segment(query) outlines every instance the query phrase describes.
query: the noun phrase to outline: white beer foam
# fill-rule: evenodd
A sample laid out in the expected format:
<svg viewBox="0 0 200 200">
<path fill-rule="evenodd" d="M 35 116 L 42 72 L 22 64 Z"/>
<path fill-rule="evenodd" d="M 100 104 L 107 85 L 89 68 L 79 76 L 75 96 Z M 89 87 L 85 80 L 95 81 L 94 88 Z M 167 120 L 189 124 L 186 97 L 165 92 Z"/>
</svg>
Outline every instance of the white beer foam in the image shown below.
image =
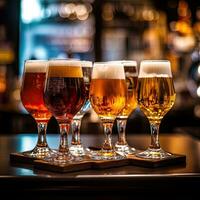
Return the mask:
<svg viewBox="0 0 200 200">
<path fill-rule="evenodd" d="M 124 72 L 128 75 L 126 76 L 136 76 L 134 75 L 138 76 L 138 71 L 137 62 L 133 60 L 117 60 L 113 61 L 109 61 L 109 62 L 114 63 L 120 63 L 125 67 L 135 67 L 135 68 L 134 72 L 130 73 L 132 72 Z"/>
<path fill-rule="evenodd" d="M 81 67 L 81 61 L 77 60 L 69 59 L 70 60 L 65 59 L 67 60 L 62 59 L 64 60 L 60 59 L 60 60 L 58 59 L 56 60 L 50 60 L 49 62 L 49 66 L 61 66 L 59 67 L 66 66 L 77 67 Z"/>
<path fill-rule="evenodd" d="M 152 77 L 172 77 L 171 66 L 169 61 L 165 60 L 143 60 L 140 65 L 139 76 L 138 76 L 139 78 Z"/>
<path fill-rule="evenodd" d="M 92 67 L 93 64 L 92 61 L 86 61 L 85 60 L 81 61 L 82 68 L 83 67 Z"/>
<path fill-rule="evenodd" d="M 119 63 L 103 62 L 105 63 L 94 63 L 93 67 L 92 78 L 93 79 L 125 79 L 125 75 L 123 65 Z"/>
<path fill-rule="evenodd" d="M 46 73 L 48 65 L 48 61 L 46 60 L 26 60 L 25 63 L 25 72 L 34 73 Z"/>
</svg>

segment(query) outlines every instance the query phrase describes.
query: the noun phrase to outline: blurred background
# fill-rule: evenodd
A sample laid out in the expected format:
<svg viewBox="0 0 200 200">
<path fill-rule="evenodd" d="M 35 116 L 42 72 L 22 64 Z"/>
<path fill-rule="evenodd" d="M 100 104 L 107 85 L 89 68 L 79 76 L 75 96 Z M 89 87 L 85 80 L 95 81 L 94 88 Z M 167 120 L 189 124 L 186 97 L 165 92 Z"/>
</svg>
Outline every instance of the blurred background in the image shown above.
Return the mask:
<svg viewBox="0 0 200 200">
<path fill-rule="evenodd" d="M 20 80 L 23 70 L 24 59 L 72 58 L 95 61 L 102 61 L 126 59 L 136 60 L 139 64 L 142 59 L 167 59 L 171 61 L 177 97 L 175 106 L 164 118 L 161 125 L 161 132 L 166 133 L 181 130 L 187 130 L 200 137 L 199 129 L 200 125 L 200 1 L 194 0 L 104 0 L 86 0 L 82 1 L 78 0 L 0 0 L 0 133 L 13 133 L 36 132 L 36 125 L 32 117 L 25 112 L 20 101 Z M 130 115 L 127 126 L 127 132 L 149 132 L 148 122 L 144 115 L 138 109 Z M 99 121 L 95 116 L 88 115 L 83 119 L 82 132 L 98 130 Z M 56 132 L 57 130 L 55 119 L 51 119 L 48 128 L 50 132 Z"/>
</svg>

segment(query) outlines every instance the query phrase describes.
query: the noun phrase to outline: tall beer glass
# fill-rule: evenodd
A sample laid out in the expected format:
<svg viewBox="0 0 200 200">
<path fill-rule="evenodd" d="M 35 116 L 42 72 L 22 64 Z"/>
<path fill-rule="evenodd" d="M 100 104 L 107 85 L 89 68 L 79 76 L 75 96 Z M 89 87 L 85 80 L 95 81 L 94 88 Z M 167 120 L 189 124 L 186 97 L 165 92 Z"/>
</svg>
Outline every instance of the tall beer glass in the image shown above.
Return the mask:
<svg viewBox="0 0 200 200">
<path fill-rule="evenodd" d="M 72 139 L 70 148 L 70 152 L 75 156 L 79 157 L 80 156 L 84 156 L 86 153 L 84 147 L 83 147 L 81 142 L 80 131 L 81 121 L 85 113 L 89 111 L 91 109 L 91 105 L 89 99 L 89 91 L 91 78 L 92 66 L 92 62 L 90 61 L 81 61 L 82 69 L 83 73 L 83 77 L 85 86 L 85 100 L 84 104 L 78 113 L 74 116 L 72 124 Z"/>
<path fill-rule="evenodd" d="M 126 105 L 126 86 L 124 70 L 123 65 L 119 63 L 94 63 L 93 68 L 91 84 L 90 89 L 90 101 L 93 108 L 100 118 L 102 122 L 104 127 L 105 139 L 101 150 L 99 153 L 92 155 L 92 159 L 102 160 L 115 159 L 121 159 L 122 157 L 114 151 L 112 144 L 111 135 L 112 131 L 113 123 L 116 117 Z"/>
<path fill-rule="evenodd" d="M 68 162 L 74 158 L 69 151 L 68 142 L 68 135 L 70 127 L 71 122 L 73 118 L 83 105 L 85 98 L 85 90 L 84 86 L 83 75 L 81 67 L 81 62 L 76 60 L 50 60 L 48 69 L 47 78 L 45 86 L 45 90 L 44 95 L 45 103 L 47 107 L 52 114 L 56 119 L 59 125 L 60 129 L 60 143 L 58 151 L 53 157 L 52 162 Z"/>
<path fill-rule="evenodd" d="M 146 60 L 141 62 L 138 79 L 138 84 L 137 97 L 138 103 L 141 109 L 147 117 L 150 123 L 151 133 L 151 143 L 148 149 L 145 151 L 137 154 L 138 157 L 153 159 L 161 159 L 166 158 L 171 156 L 171 154 L 164 151 L 161 147 L 159 143 L 159 128 L 161 121 L 165 115 L 172 107 L 175 101 L 176 94 L 175 94 L 170 63 L 169 61 L 159 60 Z"/>
<path fill-rule="evenodd" d="M 25 108 L 32 116 L 35 120 L 37 124 L 38 132 L 38 140 L 36 145 L 33 150 L 24 152 L 24 155 L 35 158 L 43 158 L 48 155 L 51 151 L 49 147 L 48 146 L 46 139 L 46 132 L 47 124 L 51 116 L 51 114 L 46 107 L 44 103 L 43 97 L 46 74 L 48 62 L 43 60 L 29 60 L 25 61 L 23 77 L 21 89 L 21 100 Z"/>
<path fill-rule="evenodd" d="M 129 146 L 126 139 L 126 135 L 125 133 L 126 129 L 126 125 L 128 117 L 136 108 L 137 106 L 136 91 L 138 76 L 138 72 L 137 65 L 136 61 L 127 61 L 123 60 L 125 61 L 112 61 L 114 62 L 118 62 L 122 64 L 123 64 L 124 68 L 126 81 L 127 89 L 127 98 L 126 105 L 123 109 L 118 115 L 116 119 L 117 120 L 118 134 L 118 140 L 115 145 L 115 149 L 118 153 L 126 155 L 135 153 L 135 149 Z"/>
</svg>

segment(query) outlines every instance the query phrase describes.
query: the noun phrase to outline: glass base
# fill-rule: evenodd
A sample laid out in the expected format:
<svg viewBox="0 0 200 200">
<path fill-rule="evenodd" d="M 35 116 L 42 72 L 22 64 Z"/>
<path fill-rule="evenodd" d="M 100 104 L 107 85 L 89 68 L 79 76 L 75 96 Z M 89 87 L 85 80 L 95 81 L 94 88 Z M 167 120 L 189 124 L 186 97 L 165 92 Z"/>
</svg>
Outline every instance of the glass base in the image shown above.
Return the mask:
<svg viewBox="0 0 200 200">
<path fill-rule="evenodd" d="M 110 151 L 101 150 L 99 151 L 94 152 L 96 153 L 92 152 L 94 153 L 90 155 L 91 159 L 96 160 L 121 160 L 125 158 L 125 156 L 121 155 L 116 152 L 112 150 Z"/>
<path fill-rule="evenodd" d="M 42 159 L 46 157 L 46 156 L 50 156 L 53 151 L 47 146 L 48 147 L 40 147 L 36 146 L 33 150 L 23 152 L 23 155 L 33 158 Z"/>
<path fill-rule="evenodd" d="M 118 154 L 126 156 L 127 155 L 131 155 L 135 154 L 136 150 L 135 148 L 129 146 L 128 144 L 124 145 L 120 145 L 116 143 L 115 146 L 115 150 Z"/>
<path fill-rule="evenodd" d="M 170 154 L 172 153 L 167 152 L 162 149 L 161 148 L 157 149 L 148 148 L 148 149 L 144 151 L 137 154 L 135 155 L 138 157 L 148 159 L 163 159 L 168 158 L 174 155 Z"/>
<path fill-rule="evenodd" d="M 69 149 L 72 155 L 76 157 L 82 156 L 86 155 L 86 151 L 84 147 L 81 145 L 71 145 Z"/>
<path fill-rule="evenodd" d="M 45 157 L 44 160 L 52 163 L 56 163 L 63 164 L 68 163 L 74 161 L 75 161 L 75 157 L 69 152 L 59 152 L 58 150 L 54 150 L 54 152 L 50 155 Z"/>
</svg>

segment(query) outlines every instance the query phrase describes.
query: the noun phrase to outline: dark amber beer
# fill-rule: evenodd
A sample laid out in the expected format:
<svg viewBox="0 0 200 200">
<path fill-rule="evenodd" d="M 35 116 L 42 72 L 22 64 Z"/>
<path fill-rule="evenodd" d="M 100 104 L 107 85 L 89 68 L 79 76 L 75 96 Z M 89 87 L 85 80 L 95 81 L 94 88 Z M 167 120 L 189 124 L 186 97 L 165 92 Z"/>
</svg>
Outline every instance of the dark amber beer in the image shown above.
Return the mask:
<svg viewBox="0 0 200 200">
<path fill-rule="evenodd" d="M 46 76 L 47 65 L 47 61 L 36 61 L 32 60 L 31 62 L 30 60 L 25 62 L 25 66 L 24 73 L 21 90 L 21 100 L 23 104 L 26 109 L 33 117 L 37 122 L 48 122 L 51 116 L 50 112 L 49 112 L 44 103 L 43 95 Z"/>
<path fill-rule="evenodd" d="M 56 118 L 59 122 L 63 120 L 66 121 L 67 119 L 71 120 L 78 111 L 79 111 L 83 104 L 85 99 L 85 92 L 83 76 L 81 66 L 77 65 L 77 61 L 72 61 L 64 62 L 55 60 L 53 61 L 49 61 L 48 77 L 46 83 L 44 96 L 46 105 L 50 111 Z"/>
</svg>

